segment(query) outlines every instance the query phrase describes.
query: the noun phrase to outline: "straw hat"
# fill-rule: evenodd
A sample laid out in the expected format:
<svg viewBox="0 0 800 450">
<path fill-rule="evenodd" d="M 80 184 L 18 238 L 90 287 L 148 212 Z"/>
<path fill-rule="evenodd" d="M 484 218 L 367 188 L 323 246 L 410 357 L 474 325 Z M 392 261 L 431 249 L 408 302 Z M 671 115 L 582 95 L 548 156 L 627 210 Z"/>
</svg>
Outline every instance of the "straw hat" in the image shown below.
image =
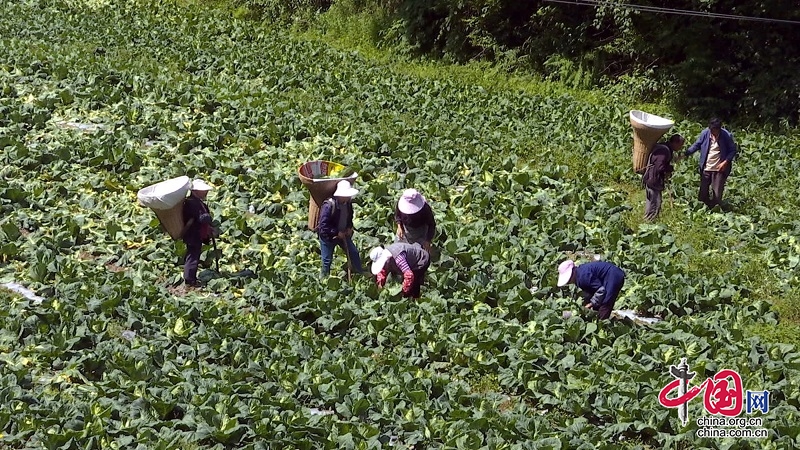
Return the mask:
<svg viewBox="0 0 800 450">
<path fill-rule="evenodd" d="M 397 206 L 400 212 L 407 214 L 414 214 L 420 211 L 426 203 L 425 199 L 417 190 L 412 188 L 413 189 L 407 189 L 402 193 Z"/>
<path fill-rule="evenodd" d="M 335 197 L 352 197 L 356 195 L 359 191 L 351 186 L 350 182 L 346 180 L 343 180 L 339 182 L 338 181 L 336 190 L 333 195 Z"/>
</svg>

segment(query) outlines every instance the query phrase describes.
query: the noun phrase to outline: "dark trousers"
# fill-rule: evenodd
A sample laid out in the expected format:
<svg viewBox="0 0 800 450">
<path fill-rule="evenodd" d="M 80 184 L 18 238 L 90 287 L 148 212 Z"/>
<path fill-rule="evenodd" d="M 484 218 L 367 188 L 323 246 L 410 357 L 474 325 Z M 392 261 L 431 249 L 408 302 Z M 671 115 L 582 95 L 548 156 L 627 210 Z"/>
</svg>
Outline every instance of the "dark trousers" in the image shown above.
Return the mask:
<svg viewBox="0 0 800 450">
<path fill-rule="evenodd" d="M 424 282 L 426 272 L 429 266 L 428 262 L 423 268 L 412 271 L 414 275 L 414 281 L 408 294 L 403 293 L 403 297 L 407 297 L 418 298 L 421 296 L 421 287 Z"/>
<path fill-rule="evenodd" d="M 703 171 L 701 178 L 698 198 L 710 208 L 712 208 L 721 203 L 725 184 L 728 176 L 725 172 L 717 171 Z"/>
<path fill-rule="evenodd" d="M 193 284 L 197 283 L 197 273 L 200 257 L 202 250 L 202 243 L 186 243 L 187 251 L 185 256 L 184 273 L 184 280 L 186 284 Z"/>
<path fill-rule="evenodd" d="M 659 214 L 661 209 L 662 203 L 662 191 L 646 187 L 646 195 L 645 214 L 644 218 L 647 220 L 654 220 Z"/>
<path fill-rule="evenodd" d="M 598 314 L 598 318 L 604 320 L 609 318 L 613 309 L 615 301 L 611 303 L 609 303 L 599 306 L 596 310 Z"/>
</svg>

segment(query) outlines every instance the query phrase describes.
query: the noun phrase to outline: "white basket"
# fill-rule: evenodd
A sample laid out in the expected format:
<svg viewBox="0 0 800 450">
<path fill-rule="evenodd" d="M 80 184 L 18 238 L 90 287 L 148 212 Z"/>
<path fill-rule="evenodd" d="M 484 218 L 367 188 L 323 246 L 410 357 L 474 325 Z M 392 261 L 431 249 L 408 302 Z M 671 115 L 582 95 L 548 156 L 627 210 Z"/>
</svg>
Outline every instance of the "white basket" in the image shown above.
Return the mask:
<svg viewBox="0 0 800 450">
<path fill-rule="evenodd" d="M 155 210 L 167 210 L 174 207 L 184 200 L 191 187 L 191 180 L 187 175 L 171 179 L 146 187 L 138 191 L 137 198 L 142 205 Z"/>
<path fill-rule="evenodd" d="M 137 198 L 142 205 L 153 210 L 167 233 L 174 239 L 179 239 L 184 225 L 183 214 L 183 201 L 191 188 L 191 179 L 187 176 L 183 176 L 171 179 L 146 187 L 137 192 Z"/>
</svg>

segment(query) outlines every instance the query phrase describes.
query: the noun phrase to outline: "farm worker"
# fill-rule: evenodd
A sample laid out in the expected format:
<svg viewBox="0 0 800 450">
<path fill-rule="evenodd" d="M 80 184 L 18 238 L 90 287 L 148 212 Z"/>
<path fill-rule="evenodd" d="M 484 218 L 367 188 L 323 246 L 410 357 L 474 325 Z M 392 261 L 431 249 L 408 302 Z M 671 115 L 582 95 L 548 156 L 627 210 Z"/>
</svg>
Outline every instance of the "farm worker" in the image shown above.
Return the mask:
<svg viewBox="0 0 800 450">
<path fill-rule="evenodd" d="M 430 264 L 429 253 L 418 243 L 412 244 L 401 242 L 396 242 L 384 248 L 383 246 L 373 248 L 370 253 L 370 259 L 372 260 L 371 269 L 372 274 L 377 276 L 376 281 L 379 287 L 384 287 L 389 273 L 403 277 L 402 293 L 404 297 L 419 298 L 422 285 L 424 281 L 425 274 Z"/>
<path fill-rule="evenodd" d="M 349 256 L 348 261 L 351 270 L 357 273 L 363 272 L 359 254 L 352 240 L 353 230 L 353 218 L 354 214 L 351 200 L 359 191 L 351 186 L 350 182 L 346 180 L 338 181 L 337 187 L 332 197 L 324 201 L 320 209 L 319 221 L 317 230 L 320 242 L 322 265 L 321 276 L 329 276 L 335 247 L 342 246 Z"/>
<path fill-rule="evenodd" d="M 436 231 L 436 224 L 431 207 L 423 196 L 415 189 L 406 189 L 402 194 L 398 202 L 395 210 L 394 219 L 397 225 L 397 242 L 412 243 L 419 243 L 425 250 L 429 252 L 431 247 L 431 243 Z"/>
<path fill-rule="evenodd" d="M 652 221 L 657 217 L 661 210 L 662 198 L 662 192 L 665 188 L 665 184 L 671 175 L 674 169 L 672 165 L 673 155 L 681 150 L 684 144 L 685 140 L 680 134 L 675 134 L 670 137 L 668 141 L 656 144 L 650 154 L 647 167 L 642 179 L 646 191 L 645 220 Z"/>
<path fill-rule="evenodd" d="M 584 264 L 577 265 L 571 260 L 566 260 L 558 266 L 558 279 L 557 286 L 561 287 L 571 283 L 583 290 L 585 307 L 596 310 L 600 319 L 608 319 L 612 311 L 620 291 L 624 283 L 625 274 L 620 268 L 611 263 L 603 261 L 595 261 Z"/>
<path fill-rule="evenodd" d="M 732 162 L 738 152 L 732 136 L 726 129 L 722 128 L 722 121 L 717 118 L 712 118 L 707 128 L 703 130 L 695 142 L 687 150 L 685 155 L 689 156 L 700 150 L 699 171 L 701 178 L 698 199 L 711 208 L 721 203 L 726 181 L 731 172 Z"/>
<path fill-rule="evenodd" d="M 185 224 L 180 236 L 185 243 L 187 248 L 184 267 L 184 281 L 186 285 L 196 287 L 200 285 L 197 276 L 198 266 L 203 244 L 209 242 L 213 235 L 212 218 L 208 207 L 205 202 L 208 193 L 213 187 L 199 178 L 192 181 L 190 194 L 183 202 L 183 213 Z"/>
</svg>

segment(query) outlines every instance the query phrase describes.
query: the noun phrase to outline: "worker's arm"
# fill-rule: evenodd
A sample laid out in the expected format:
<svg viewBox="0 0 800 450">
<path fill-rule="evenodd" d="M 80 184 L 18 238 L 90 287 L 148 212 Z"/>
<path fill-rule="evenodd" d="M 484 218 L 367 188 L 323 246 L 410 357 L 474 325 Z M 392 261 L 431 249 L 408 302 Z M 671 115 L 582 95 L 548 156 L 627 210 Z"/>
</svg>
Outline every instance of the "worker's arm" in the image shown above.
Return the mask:
<svg viewBox="0 0 800 450">
<path fill-rule="evenodd" d="M 404 251 L 398 255 L 394 257 L 395 262 L 398 267 L 403 273 L 404 281 L 402 287 L 402 292 L 409 293 L 413 284 L 414 280 L 414 274 L 408 263 L 406 259 L 406 252 Z"/>
<path fill-rule="evenodd" d="M 685 156 L 689 156 L 701 149 L 702 144 L 705 139 L 707 139 L 707 135 L 711 132 L 707 129 L 701 133 L 697 139 L 685 152 Z"/>
</svg>

